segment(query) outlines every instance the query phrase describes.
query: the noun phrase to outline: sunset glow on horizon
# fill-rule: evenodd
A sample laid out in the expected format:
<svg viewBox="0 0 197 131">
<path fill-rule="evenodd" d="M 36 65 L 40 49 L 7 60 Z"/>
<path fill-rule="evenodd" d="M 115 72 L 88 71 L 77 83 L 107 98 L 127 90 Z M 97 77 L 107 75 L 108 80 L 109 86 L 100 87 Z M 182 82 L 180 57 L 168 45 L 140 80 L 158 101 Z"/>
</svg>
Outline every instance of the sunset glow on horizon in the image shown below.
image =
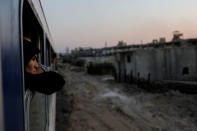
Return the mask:
<svg viewBox="0 0 197 131">
<path fill-rule="evenodd" d="M 197 38 L 197 7 L 196 9 L 197 1 L 195 0 L 148 0 L 150 1 L 144 0 L 79 0 L 75 1 L 61 0 L 56 1 L 52 0 L 41 0 L 43 5 L 48 22 L 55 45 L 56 52 L 64 52 L 66 47 L 72 48 L 81 47 L 90 47 L 97 48 L 104 47 L 106 41 L 108 46 L 114 46 L 121 40 L 128 44 L 132 44 L 149 43 L 154 39 L 158 39 L 161 37 L 165 37 L 167 41 L 171 41 L 173 36 L 172 32 L 176 30 L 180 31 L 183 35 L 183 39 L 192 38 Z"/>
</svg>

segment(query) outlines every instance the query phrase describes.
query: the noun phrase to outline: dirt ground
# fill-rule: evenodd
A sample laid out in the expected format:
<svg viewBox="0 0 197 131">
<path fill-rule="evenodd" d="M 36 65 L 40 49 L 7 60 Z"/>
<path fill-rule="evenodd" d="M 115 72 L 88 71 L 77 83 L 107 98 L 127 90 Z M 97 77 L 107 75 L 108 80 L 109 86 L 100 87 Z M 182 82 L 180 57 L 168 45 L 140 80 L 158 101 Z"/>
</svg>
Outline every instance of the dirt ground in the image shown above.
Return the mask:
<svg viewBox="0 0 197 131">
<path fill-rule="evenodd" d="M 129 85 L 125 84 L 117 83 L 112 80 L 110 76 L 93 76 L 89 75 L 82 69 L 74 67 L 67 65 L 61 65 L 59 72 L 65 76 L 66 84 L 62 91 L 57 93 L 57 102 L 56 131 L 197 131 L 197 95 L 184 94 L 177 91 L 170 91 L 166 93 L 148 93 L 143 90 L 138 88 L 134 85 Z"/>
</svg>

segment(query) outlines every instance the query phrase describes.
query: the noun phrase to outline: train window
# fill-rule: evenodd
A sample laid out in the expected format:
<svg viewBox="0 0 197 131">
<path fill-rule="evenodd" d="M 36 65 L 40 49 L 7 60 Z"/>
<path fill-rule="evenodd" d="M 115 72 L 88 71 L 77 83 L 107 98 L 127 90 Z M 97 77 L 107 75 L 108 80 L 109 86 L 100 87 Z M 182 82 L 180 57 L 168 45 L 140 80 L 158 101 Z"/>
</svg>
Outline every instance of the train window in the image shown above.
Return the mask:
<svg viewBox="0 0 197 131">
<path fill-rule="evenodd" d="M 46 124 L 46 118 L 47 120 L 46 111 L 46 96 L 42 94 L 38 93 L 32 93 L 31 90 L 29 95 L 28 96 L 29 90 L 26 90 L 24 104 L 25 102 L 25 120 L 26 130 L 34 131 L 35 130 L 45 130 Z M 25 0 L 23 6 L 23 21 L 22 25 L 23 29 L 23 39 L 31 42 L 31 43 L 35 45 L 32 45 L 40 49 L 40 52 L 38 58 L 38 62 L 42 64 L 44 64 L 44 44 L 45 36 L 43 32 L 43 30 L 32 9 L 27 0 Z M 33 96 L 33 97 L 30 96 L 34 95 Z"/>
<path fill-rule="evenodd" d="M 46 63 L 48 67 L 51 63 L 51 49 L 50 44 L 47 38 L 46 45 L 46 56 L 47 54 L 46 58 L 47 60 Z"/>
<path fill-rule="evenodd" d="M 44 60 L 43 54 L 44 54 L 43 50 L 44 46 L 44 40 L 43 31 L 33 12 L 31 9 L 30 4 L 29 6 L 28 2 L 24 1 L 23 12 L 23 39 L 26 40 L 27 40 L 33 43 L 34 45 L 35 46 L 39 48 L 40 49 L 40 53 L 38 57 L 38 61 L 43 64 L 44 62 L 43 58 Z"/>
</svg>

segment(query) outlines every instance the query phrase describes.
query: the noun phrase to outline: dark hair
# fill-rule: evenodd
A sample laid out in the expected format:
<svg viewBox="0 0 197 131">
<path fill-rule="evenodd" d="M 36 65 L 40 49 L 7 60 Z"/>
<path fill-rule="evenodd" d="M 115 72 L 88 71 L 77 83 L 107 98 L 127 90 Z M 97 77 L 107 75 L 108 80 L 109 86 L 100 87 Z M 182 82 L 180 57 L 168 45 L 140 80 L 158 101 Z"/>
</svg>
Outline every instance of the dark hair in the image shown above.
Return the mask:
<svg viewBox="0 0 197 131">
<path fill-rule="evenodd" d="M 33 43 L 26 40 L 24 40 L 23 48 L 24 58 L 24 64 L 25 66 L 28 65 L 29 61 L 31 60 L 33 56 L 39 53 L 40 51 L 38 48 L 33 45 Z"/>
</svg>

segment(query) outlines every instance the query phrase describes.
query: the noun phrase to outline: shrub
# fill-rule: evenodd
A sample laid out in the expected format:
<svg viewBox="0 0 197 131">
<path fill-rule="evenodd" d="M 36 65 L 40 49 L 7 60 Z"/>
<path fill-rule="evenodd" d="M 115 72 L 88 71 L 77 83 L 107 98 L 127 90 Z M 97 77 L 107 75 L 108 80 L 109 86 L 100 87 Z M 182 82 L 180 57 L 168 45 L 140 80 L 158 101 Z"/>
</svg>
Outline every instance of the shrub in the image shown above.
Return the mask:
<svg viewBox="0 0 197 131">
<path fill-rule="evenodd" d="M 62 63 L 71 63 L 72 59 L 72 58 L 68 56 L 65 56 L 60 59 L 62 59 Z"/>
<path fill-rule="evenodd" d="M 87 70 L 89 74 L 95 74 L 100 75 L 109 74 L 113 74 L 115 70 L 114 66 L 110 63 L 93 63 L 91 61 L 87 67 Z"/>
<path fill-rule="evenodd" d="M 74 58 L 71 63 L 72 65 L 77 66 L 83 67 L 85 64 L 85 60 L 79 59 L 74 60 Z"/>
</svg>

